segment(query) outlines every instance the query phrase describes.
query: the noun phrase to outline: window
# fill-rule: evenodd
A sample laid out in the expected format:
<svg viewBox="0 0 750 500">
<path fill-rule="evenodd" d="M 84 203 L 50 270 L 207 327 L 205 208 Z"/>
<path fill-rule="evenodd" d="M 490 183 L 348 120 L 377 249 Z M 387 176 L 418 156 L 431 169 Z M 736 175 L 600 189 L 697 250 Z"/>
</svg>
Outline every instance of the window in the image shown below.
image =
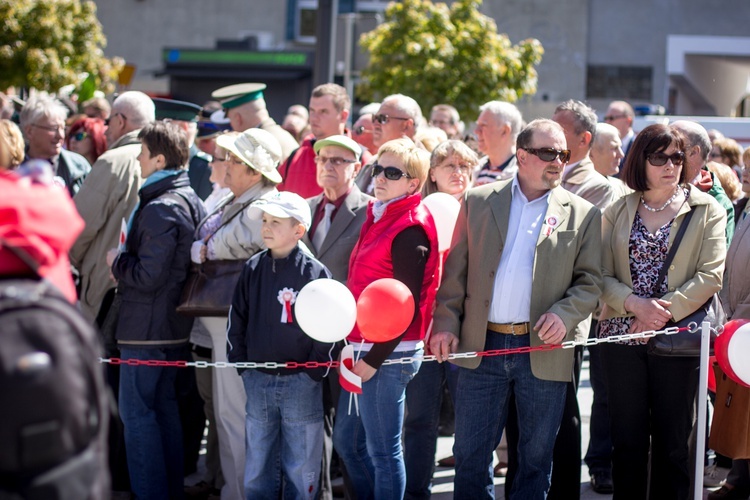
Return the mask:
<svg viewBox="0 0 750 500">
<path fill-rule="evenodd" d="M 653 72 L 652 67 L 632 66 L 603 66 L 589 65 L 587 72 L 587 98 L 611 98 L 641 100 L 648 101 L 652 100 Z"/>
</svg>

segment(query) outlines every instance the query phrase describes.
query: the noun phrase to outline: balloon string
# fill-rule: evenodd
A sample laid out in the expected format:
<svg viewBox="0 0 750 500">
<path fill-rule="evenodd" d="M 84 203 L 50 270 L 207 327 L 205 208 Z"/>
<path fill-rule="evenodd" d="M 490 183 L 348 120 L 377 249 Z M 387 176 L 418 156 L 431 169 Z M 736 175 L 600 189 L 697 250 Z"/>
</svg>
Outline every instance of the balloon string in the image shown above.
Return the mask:
<svg viewBox="0 0 750 500">
<path fill-rule="evenodd" d="M 329 362 L 333 362 L 332 356 L 332 352 L 335 347 L 336 343 L 332 343 L 328 353 L 329 361 Z M 326 378 L 329 374 L 332 365 L 328 365 L 325 374 L 322 376 Z"/>
</svg>

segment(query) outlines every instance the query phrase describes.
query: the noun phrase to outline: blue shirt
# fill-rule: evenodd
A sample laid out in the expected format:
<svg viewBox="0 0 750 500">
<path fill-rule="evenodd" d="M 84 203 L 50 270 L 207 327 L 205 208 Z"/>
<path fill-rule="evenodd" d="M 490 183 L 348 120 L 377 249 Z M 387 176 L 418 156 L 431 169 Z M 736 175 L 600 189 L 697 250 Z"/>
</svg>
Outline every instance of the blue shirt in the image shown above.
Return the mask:
<svg viewBox="0 0 750 500">
<path fill-rule="evenodd" d="M 549 191 L 543 196 L 530 202 L 522 192 L 516 175 L 512 182 L 512 197 L 506 241 L 495 277 L 493 292 L 488 321 L 495 323 L 507 323 L 528 322 L 530 318 L 530 305 L 536 245 L 548 206 Z"/>
</svg>

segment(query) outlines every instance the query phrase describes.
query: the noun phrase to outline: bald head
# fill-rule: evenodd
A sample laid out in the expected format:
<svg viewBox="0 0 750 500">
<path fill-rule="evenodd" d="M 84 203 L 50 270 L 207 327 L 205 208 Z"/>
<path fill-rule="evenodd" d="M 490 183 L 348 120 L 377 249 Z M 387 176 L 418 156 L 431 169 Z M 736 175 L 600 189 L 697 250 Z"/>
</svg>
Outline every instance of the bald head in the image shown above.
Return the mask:
<svg viewBox="0 0 750 500">
<path fill-rule="evenodd" d="M 670 127 L 679 131 L 685 136 L 685 166 L 687 169 L 686 178 L 689 182 L 696 177 L 699 171 L 707 162 L 712 146 L 706 129 L 698 123 L 687 120 L 679 120 L 672 123 Z"/>
<path fill-rule="evenodd" d="M 622 149 L 622 142 L 620 138 L 618 129 L 611 125 L 604 123 L 597 123 L 595 137 L 590 152 L 590 157 L 597 172 L 605 176 L 610 176 L 618 174 L 620 161 L 624 156 Z"/>
</svg>

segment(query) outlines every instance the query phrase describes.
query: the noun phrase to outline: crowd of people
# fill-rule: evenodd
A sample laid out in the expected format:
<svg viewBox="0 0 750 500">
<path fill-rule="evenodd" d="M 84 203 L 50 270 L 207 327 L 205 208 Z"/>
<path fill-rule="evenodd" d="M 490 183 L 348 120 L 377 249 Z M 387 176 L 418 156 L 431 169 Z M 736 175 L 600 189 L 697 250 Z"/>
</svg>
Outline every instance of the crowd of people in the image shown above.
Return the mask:
<svg viewBox="0 0 750 500">
<path fill-rule="evenodd" d="M 455 410 L 454 498 L 494 498 L 494 476 L 505 475 L 506 498 L 580 498 L 582 455 L 595 491 L 622 499 L 689 498 L 697 481 L 691 457 L 698 387 L 699 358 L 661 356 L 650 350 L 647 337 L 605 342 L 608 337 L 661 330 L 698 311 L 718 292 L 730 319 L 750 319 L 749 232 L 750 151 L 686 119 L 633 131 L 634 110 L 626 101 L 612 101 L 600 122 L 595 110 L 577 99 L 561 102 L 550 117 L 526 120 L 514 104 L 492 100 L 479 107 L 471 134 L 451 104 L 433 106 L 428 119 L 416 99 L 397 93 L 355 111 L 345 88 L 331 82 L 313 88 L 308 105 L 292 105 L 280 125 L 268 113 L 262 83 L 243 83 L 217 89 L 203 106 L 126 91 L 110 102 L 100 97 L 81 104 L 79 115 L 45 92 L 31 95 L 13 120 L 0 121 L 0 189 L 23 189 L 28 176 L 47 176 L 46 188 L 80 226 L 77 238 L 28 238 L 28 245 L 50 261 L 42 270 L 101 332 L 104 357 L 138 360 L 279 363 L 334 362 L 344 342 L 326 343 L 308 337 L 297 322 L 293 301 L 306 283 L 326 277 L 346 285 L 356 300 L 372 282 L 391 277 L 406 285 L 415 305 L 410 324 L 391 340 L 371 343 L 356 325 L 345 341 L 355 349 L 351 372 L 362 382 L 357 407 L 353 409 L 335 371 L 317 368 L 175 368 L 170 366 L 106 365 L 107 378 L 120 410 L 110 429 L 108 470 L 114 491 L 141 499 L 183 498 L 430 498 L 443 398 L 448 394 Z M 237 282 L 228 312 L 187 315 L 178 311 L 190 273 L 212 262 L 236 269 Z M 703 477 L 711 500 L 750 498 L 749 461 L 717 455 Z M 588 450 L 582 450 L 578 387 L 584 350 L 543 348 L 589 337 L 603 342 L 587 347 L 593 396 Z M 449 250 L 439 248 L 437 222 L 423 200 L 436 192 L 455 198 L 461 204 Z M 204 430 L 207 434 L 205 474 L 197 484 L 183 484 L 195 470 Z M 451 354 L 501 349 L 520 350 L 503 356 L 454 358 Z M 18 217 L 14 230 L 30 235 L 37 229 Z M 23 274 L 23 266 L 0 266 L 3 275 Z M 344 492 L 336 492 L 331 477 L 343 476 Z M 437 362 L 422 362 L 425 354 L 435 354 Z"/>
</svg>

